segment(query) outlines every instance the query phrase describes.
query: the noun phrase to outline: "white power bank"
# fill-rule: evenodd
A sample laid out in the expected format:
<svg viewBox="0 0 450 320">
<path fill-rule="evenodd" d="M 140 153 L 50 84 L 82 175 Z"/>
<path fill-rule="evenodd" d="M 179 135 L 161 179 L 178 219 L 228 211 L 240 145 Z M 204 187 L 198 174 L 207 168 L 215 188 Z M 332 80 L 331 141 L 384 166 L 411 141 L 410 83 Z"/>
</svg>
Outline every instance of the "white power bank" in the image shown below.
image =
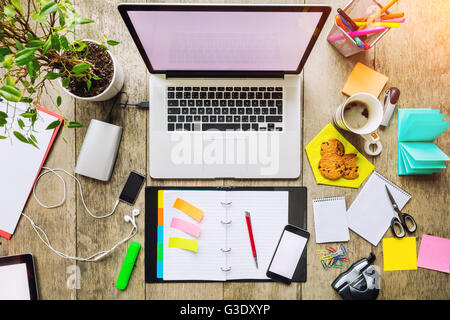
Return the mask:
<svg viewBox="0 0 450 320">
<path fill-rule="evenodd" d="M 112 124 L 97 120 L 92 119 L 82 145 L 78 158 L 75 170 L 78 174 L 103 181 L 109 181 L 113 171 L 122 135 L 123 128 Z"/>
</svg>

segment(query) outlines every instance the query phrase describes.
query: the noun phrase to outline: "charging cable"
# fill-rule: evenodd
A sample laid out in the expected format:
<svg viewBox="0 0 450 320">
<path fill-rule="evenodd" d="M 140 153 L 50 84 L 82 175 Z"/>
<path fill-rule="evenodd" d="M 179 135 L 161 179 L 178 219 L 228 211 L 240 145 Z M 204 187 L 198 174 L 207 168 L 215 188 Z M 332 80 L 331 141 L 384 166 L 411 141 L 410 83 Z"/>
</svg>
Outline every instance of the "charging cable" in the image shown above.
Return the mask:
<svg viewBox="0 0 450 320">
<path fill-rule="evenodd" d="M 136 104 L 134 104 L 128 103 L 129 97 L 127 93 L 128 92 L 120 91 L 116 96 L 108 114 L 105 120 L 105 122 L 110 123 L 112 123 L 112 112 L 114 108 L 117 104 L 118 107 L 126 108 L 128 106 L 134 106 L 143 109 L 149 109 L 149 101 L 142 101 Z M 123 95 L 125 98 L 123 102 L 121 101 Z"/>
<path fill-rule="evenodd" d="M 84 198 L 80 181 L 76 177 L 65 170 L 60 168 L 52 169 L 47 167 L 43 167 L 44 171 L 38 176 L 33 187 L 33 195 L 38 204 L 43 207 L 49 209 L 58 207 L 64 204 L 66 197 L 66 184 L 64 178 L 57 172 L 63 172 L 75 179 L 79 187 L 82 202 L 84 207 L 91 217 L 98 219 L 102 219 L 111 216 L 115 211 L 119 203 L 119 200 L 116 201 L 111 212 L 104 215 L 94 215 L 87 207 Z M 125 222 L 132 224 L 132 228 L 129 234 L 123 239 L 117 243 L 110 249 L 98 252 L 87 257 L 82 257 L 70 256 L 55 249 L 51 244 L 44 230 L 40 227 L 27 215 L 23 212 L 22 214 L 31 224 L 35 232 L 43 243 L 51 250 L 59 256 L 63 258 L 72 260 L 90 262 L 99 260 L 113 251 L 119 246 L 133 237 L 137 234 L 138 230 L 136 222 L 136 218 L 140 213 L 139 209 L 133 209 L 132 215 L 126 215 L 124 218 Z M 63 182 L 63 199 L 55 205 L 47 205 L 41 202 L 36 193 L 36 187 L 40 178 L 49 173 L 53 173 Z"/>
</svg>

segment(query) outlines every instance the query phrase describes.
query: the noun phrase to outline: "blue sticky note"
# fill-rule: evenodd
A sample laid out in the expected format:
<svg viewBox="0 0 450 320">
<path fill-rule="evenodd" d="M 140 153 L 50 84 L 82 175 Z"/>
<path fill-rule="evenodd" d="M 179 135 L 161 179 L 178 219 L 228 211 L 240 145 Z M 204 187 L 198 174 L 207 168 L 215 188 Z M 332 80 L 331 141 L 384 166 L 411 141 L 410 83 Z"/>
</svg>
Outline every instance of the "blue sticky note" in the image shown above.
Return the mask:
<svg viewBox="0 0 450 320">
<path fill-rule="evenodd" d="M 157 227 L 157 242 L 159 243 L 163 243 L 164 241 L 164 227 L 165 226 L 161 225 Z"/>
<path fill-rule="evenodd" d="M 156 277 L 160 279 L 164 278 L 163 277 L 163 261 L 158 261 L 157 264 L 157 273 Z"/>
<path fill-rule="evenodd" d="M 401 151 L 402 154 L 404 170 L 405 174 L 410 175 L 420 175 L 431 174 L 435 172 L 440 172 L 440 170 L 438 169 L 417 169 L 411 168 L 411 167 L 406 159 L 405 152 L 403 148 Z"/>
<path fill-rule="evenodd" d="M 439 169 L 446 168 L 445 162 L 443 161 L 418 161 L 413 158 L 409 153 L 405 152 L 402 152 L 402 156 L 407 162 L 409 166 L 413 169 Z M 404 150 L 401 143 L 400 146 L 403 150 L 404 151 Z"/>
<path fill-rule="evenodd" d="M 402 142 L 401 145 L 404 150 L 416 161 L 449 161 L 450 159 L 447 155 L 432 142 Z"/>
<path fill-rule="evenodd" d="M 427 109 L 399 109 L 399 127 L 398 136 L 400 141 L 432 141 L 449 128 L 449 122 L 443 120 L 446 114 L 441 114 L 439 110 Z"/>
</svg>

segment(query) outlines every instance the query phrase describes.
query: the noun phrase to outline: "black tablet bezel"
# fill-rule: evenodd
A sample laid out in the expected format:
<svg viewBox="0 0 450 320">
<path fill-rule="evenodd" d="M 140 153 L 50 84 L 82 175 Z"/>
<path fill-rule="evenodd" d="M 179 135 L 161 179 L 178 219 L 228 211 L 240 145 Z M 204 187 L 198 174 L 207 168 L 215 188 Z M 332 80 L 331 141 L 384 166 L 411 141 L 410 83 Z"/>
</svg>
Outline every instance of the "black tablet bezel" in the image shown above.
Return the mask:
<svg viewBox="0 0 450 320">
<path fill-rule="evenodd" d="M 277 251 L 280 243 L 285 233 L 286 232 L 290 232 L 298 235 L 307 239 L 307 241 L 304 248 L 301 256 L 299 260 L 300 261 L 305 251 L 307 243 L 309 239 L 310 235 L 307 231 L 301 228 L 291 225 L 286 225 L 281 235 L 271 260 L 269 264 L 268 269 L 266 273 L 266 276 L 274 280 L 282 282 L 286 284 L 290 284 L 293 280 L 291 278 L 287 278 L 273 272 L 269 271 L 274 258 Z M 297 262 L 297 266 L 298 264 L 300 262 Z"/>
<path fill-rule="evenodd" d="M 24 263 L 26 264 L 28 281 L 30 296 L 30 300 L 39 300 L 36 280 L 36 276 L 34 264 L 34 260 L 32 254 L 23 254 L 19 255 L 0 257 L 0 266 L 12 265 Z"/>
<path fill-rule="evenodd" d="M 302 70 L 320 34 L 331 11 L 331 7 L 322 5 L 252 5 L 194 4 L 190 5 L 166 4 L 130 4 L 122 3 L 117 7 L 146 65 L 150 73 L 155 74 L 161 74 L 186 72 L 198 76 L 214 76 L 219 74 L 223 77 L 232 76 L 238 77 L 244 75 L 255 77 L 262 76 L 265 74 L 299 74 Z M 138 36 L 128 15 L 128 11 L 198 11 L 255 12 L 321 12 L 322 14 L 311 39 L 296 70 L 267 70 L 263 71 L 245 70 L 234 71 L 212 70 L 155 70 L 152 65 Z"/>
</svg>

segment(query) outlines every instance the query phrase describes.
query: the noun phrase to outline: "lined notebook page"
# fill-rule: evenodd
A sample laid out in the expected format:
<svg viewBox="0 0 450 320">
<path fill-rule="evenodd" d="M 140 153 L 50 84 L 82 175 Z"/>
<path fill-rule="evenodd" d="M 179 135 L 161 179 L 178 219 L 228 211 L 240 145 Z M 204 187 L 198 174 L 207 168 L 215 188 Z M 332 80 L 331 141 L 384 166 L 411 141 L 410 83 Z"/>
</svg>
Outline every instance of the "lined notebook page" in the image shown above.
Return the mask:
<svg viewBox="0 0 450 320">
<path fill-rule="evenodd" d="M 378 172 L 374 171 L 352 204 L 347 211 L 348 217 L 349 228 L 371 243 L 376 246 L 386 232 L 390 225 L 391 221 L 395 214 L 395 212 L 389 199 L 385 186 L 388 187 L 397 204 L 401 210 L 411 197 L 409 194 L 388 180 Z"/>
<path fill-rule="evenodd" d="M 228 218 L 232 221 L 227 230 L 227 243 L 231 250 L 227 254 L 227 265 L 232 269 L 226 273 L 226 280 L 241 279 L 267 279 L 266 272 L 281 234 L 286 224 L 288 224 L 288 213 L 289 193 L 285 191 L 232 191 L 227 193 L 227 200 L 232 202 L 231 206 L 227 209 Z M 256 268 L 251 248 L 244 211 L 249 211 L 251 215 L 251 219 L 255 244 L 258 260 L 258 269 Z"/>
<path fill-rule="evenodd" d="M 225 210 L 220 202 L 225 200 L 226 192 L 222 191 L 179 191 L 165 190 L 163 201 L 164 215 L 164 239 L 163 262 L 163 280 L 205 280 L 224 281 L 225 277 L 224 272 L 219 268 L 225 264 L 225 259 L 220 248 L 224 247 L 226 229 L 220 221 L 225 217 Z M 203 219 L 199 222 L 172 206 L 178 197 L 186 201 L 204 211 Z M 170 224 L 173 217 L 176 217 L 192 223 L 197 224 L 201 227 L 201 233 L 199 238 L 191 236 L 178 229 L 170 228 Z M 169 237 L 177 237 L 198 240 L 198 246 L 197 253 L 182 249 L 168 247 Z"/>
</svg>

